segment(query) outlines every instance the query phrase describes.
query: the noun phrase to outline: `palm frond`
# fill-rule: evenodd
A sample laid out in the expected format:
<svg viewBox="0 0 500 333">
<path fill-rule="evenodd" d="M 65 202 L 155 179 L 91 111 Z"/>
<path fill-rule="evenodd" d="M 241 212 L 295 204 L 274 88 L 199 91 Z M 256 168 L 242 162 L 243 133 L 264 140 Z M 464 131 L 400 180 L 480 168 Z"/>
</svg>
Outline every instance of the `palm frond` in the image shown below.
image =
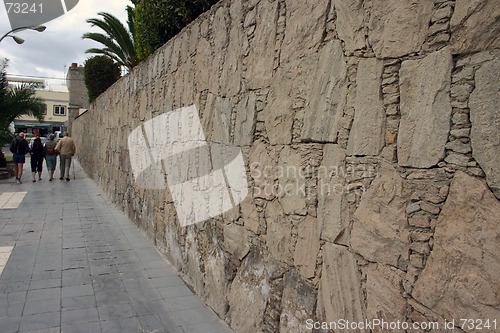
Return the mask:
<svg viewBox="0 0 500 333">
<path fill-rule="evenodd" d="M 102 44 L 107 48 L 95 53 L 96 48 L 90 49 L 85 52 L 89 53 L 93 53 L 109 55 L 114 53 L 113 60 L 120 59 L 116 61 L 121 65 L 130 68 L 134 67 L 137 63 L 137 56 L 134 38 L 135 31 L 131 22 L 130 13 L 128 26 L 129 30 L 114 16 L 105 12 L 99 12 L 98 14 L 103 18 L 91 18 L 86 20 L 87 23 L 99 28 L 105 32 L 105 34 L 99 33 L 86 33 L 81 37 L 85 39 L 90 39 Z"/>
</svg>

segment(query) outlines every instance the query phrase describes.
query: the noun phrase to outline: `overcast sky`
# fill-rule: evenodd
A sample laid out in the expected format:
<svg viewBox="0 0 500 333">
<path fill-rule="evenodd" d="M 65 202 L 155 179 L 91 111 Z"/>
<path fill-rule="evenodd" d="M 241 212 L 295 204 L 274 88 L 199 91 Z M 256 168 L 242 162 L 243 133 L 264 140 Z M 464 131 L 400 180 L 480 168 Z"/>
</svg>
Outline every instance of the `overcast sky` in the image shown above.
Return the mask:
<svg viewBox="0 0 500 333">
<path fill-rule="evenodd" d="M 85 21 L 89 18 L 100 17 L 96 14 L 102 11 L 110 13 L 117 17 L 126 25 L 126 6 L 131 4 L 131 0 L 80 0 L 76 6 L 65 14 L 51 21 L 44 24 L 47 28 L 43 33 L 26 30 L 15 34 L 25 40 L 24 44 L 17 45 L 12 38 L 5 38 L 0 44 L 0 58 L 9 58 L 7 70 L 8 75 L 17 75 L 34 76 L 42 78 L 64 78 L 68 67 L 75 62 L 81 65 L 92 54 L 86 54 L 85 50 L 94 47 L 100 47 L 101 44 L 88 40 L 81 40 L 81 35 L 88 31 L 101 32 L 99 28 L 93 28 Z M 0 36 L 11 30 L 4 2 L 0 0 Z M 49 84 L 62 84 L 64 80 L 58 79 L 50 79 Z"/>
</svg>

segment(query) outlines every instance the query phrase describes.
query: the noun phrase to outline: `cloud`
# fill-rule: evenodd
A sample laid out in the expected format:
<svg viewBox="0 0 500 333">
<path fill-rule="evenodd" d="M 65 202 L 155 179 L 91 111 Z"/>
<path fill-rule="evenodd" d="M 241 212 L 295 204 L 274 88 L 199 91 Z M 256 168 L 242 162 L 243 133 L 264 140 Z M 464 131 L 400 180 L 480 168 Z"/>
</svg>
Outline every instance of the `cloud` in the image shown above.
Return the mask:
<svg viewBox="0 0 500 333">
<path fill-rule="evenodd" d="M 92 54 L 86 54 L 85 50 L 94 47 L 101 47 L 98 43 L 88 40 L 81 40 L 83 33 L 91 31 L 99 32 L 100 30 L 85 22 L 89 18 L 98 17 L 97 13 L 102 11 L 110 13 L 117 17 L 125 24 L 127 19 L 126 6 L 133 4 L 128 0 L 80 0 L 76 6 L 66 14 L 44 24 L 48 28 L 42 33 L 28 30 L 15 34 L 25 40 L 24 44 L 18 45 L 10 38 L 4 39 L 0 44 L 0 57 L 9 58 L 9 64 L 7 68 L 7 73 L 11 74 L 31 76 L 64 78 L 66 68 L 75 62 L 81 64 Z M 5 8 L 0 3 L 0 34 L 2 35 L 11 29 Z M 50 80 L 50 83 L 60 83 L 61 80 Z"/>
</svg>

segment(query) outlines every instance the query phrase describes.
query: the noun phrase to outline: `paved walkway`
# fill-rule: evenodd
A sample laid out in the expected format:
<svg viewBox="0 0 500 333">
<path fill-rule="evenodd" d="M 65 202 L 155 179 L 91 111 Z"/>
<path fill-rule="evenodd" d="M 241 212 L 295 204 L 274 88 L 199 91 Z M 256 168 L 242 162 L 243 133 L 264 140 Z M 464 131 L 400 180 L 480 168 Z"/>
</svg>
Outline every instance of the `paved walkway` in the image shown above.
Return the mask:
<svg viewBox="0 0 500 333">
<path fill-rule="evenodd" d="M 104 196 L 77 164 L 75 168 L 75 178 L 68 182 L 57 179 L 49 183 L 47 172 L 43 172 L 44 180 L 33 183 L 28 169 L 29 161 L 25 166 L 24 183 L 20 185 L 14 183 L 14 178 L 0 181 L 0 333 L 40 332 L 136 333 L 140 332 L 175 333 L 187 332 L 219 333 L 232 332 L 183 282 L 169 265 L 160 256 L 133 223 Z"/>
</svg>

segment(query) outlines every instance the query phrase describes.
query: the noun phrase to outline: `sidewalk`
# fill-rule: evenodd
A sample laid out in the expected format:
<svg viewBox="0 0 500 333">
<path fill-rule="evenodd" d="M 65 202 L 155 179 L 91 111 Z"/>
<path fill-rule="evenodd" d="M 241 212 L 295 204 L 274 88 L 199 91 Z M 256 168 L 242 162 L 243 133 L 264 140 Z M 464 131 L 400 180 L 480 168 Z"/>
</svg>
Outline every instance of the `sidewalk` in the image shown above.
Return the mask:
<svg viewBox="0 0 500 333">
<path fill-rule="evenodd" d="M 94 182 L 88 178 L 79 165 L 75 163 L 75 180 L 71 171 L 71 181 L 60 181 L 56 170 L 57 179 L 49 183 L 47 174 L 44 170 L 42 181 L 32 182 L 28 158 L 23 175 L 23 185 L 14 184 L 14 178 L 0 181 L 0 333 L 39 332 L 137 333 L 141 332 L 174 333 L 188 332 L 223 333 L 233 331 L 185 285 L 168 263 L 164 261 L 133 223 L 100 192 Z"/>
</svg>

